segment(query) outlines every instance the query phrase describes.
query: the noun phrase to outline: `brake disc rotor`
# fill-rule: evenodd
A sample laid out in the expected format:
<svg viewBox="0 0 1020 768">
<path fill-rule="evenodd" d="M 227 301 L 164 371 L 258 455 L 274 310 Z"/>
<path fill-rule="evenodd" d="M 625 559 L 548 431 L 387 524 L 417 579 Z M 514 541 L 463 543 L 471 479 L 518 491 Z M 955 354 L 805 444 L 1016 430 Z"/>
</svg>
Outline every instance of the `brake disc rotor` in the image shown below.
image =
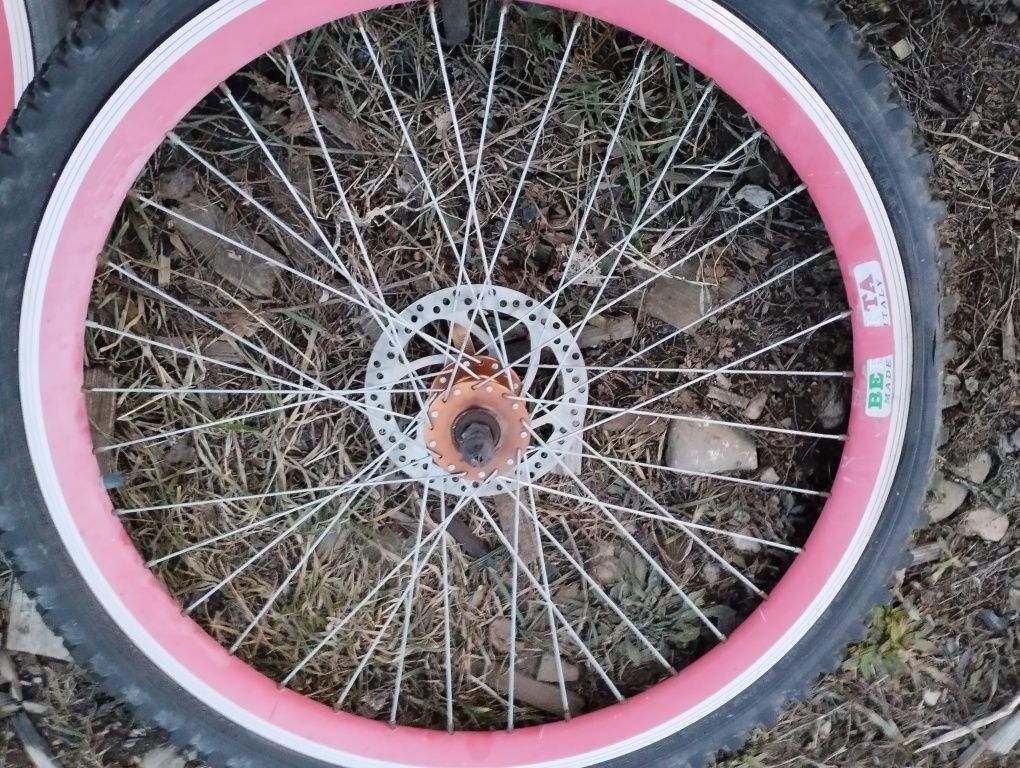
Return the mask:
<svg viewBox="0 0 1020 768">
<path fill-rule="evenodd" d="M 429 293 L 399 313 L 399 319 L 384 328 L 372 351 L 366 373 L 365 387 L 373 387 L 367 402 L 373 409 L 368 418 L 381 449 L 398 448 L 389 455 L 392 466 L 401 466 L 406 475 L 438 491 L 458 495 L 471 491 L 474 495 L 487 496 L 505 492 L 519 471 L 532 483 L 564 463 L 572 469 L 581 450 L 581 426 L 588 393 L 586 371 L 581 352 L 572 334 L 543 304 L 510 288 L 463 285 Z M 458 370 L 451 353 L 413 357 L 410 348 L 418 333 L 437 321 L 458 325 L 479 341 L 486 354 L 465 356 L 461 367 L 467 371 L 469 361 L 485 359 L 489 367 L 505 349 L 504 339 L 494 338 L 491 329 L 523 328 L 520 338 L 528 340 L 526 352 L 511 374 L 509 387 L 505 375 L 491 377 L 501 390 L 470 389 L 486 379 L 483 367 L 473 371 L 459 396 L 449 394 L 437 417 L 430 417 L 429 401 L 445 394 L 432 391 L 433 382 L 443 389 L 442 374 Z M 498 403 L 494 396 L 505 402 L 519 404 L 527 426 L 505 435 L 502 448 L 497 451 L 500 467 L 488 461 L 484 470 L 464 461 L 461 452 L 450 458 L 457 441 L 451 431 L 465 412 L 484 406 L 507 427 L 516 420 L 518 411 Z M 556 386 L 548 386 L 550 403 L 530 414 L 519 400 L 504 400 L 504 396 L 526 394 L 522 387 L 535 381 L 543 358 L 554 360 L 551 369 Z M 382 411 L 396 411 L 395 398 L 409 387 L 418 385 L 418 412 L 406 414 L 415 423 L 409 431 L 407 421 L 395 419 Z M 529 429 L 546 436 L 542 449 L 530 448 Z M 437 453 L 440 443 L 434 421 L 442 418 L 444 450 Z M 517 467 L 518 450 L 525 460 Z M 458 400 L 465 405 L 447 405 Z"/>
</svg>

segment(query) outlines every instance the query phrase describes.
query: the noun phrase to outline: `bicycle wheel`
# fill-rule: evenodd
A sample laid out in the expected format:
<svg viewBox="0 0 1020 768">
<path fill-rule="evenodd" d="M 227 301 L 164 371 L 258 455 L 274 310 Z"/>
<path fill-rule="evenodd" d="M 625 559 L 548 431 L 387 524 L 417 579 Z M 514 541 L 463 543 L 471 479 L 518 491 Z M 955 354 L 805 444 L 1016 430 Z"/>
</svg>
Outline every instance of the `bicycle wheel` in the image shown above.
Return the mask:
<svg viewBox="0 0 1020 768">
<path fill-rule="evenodd" d="M 18 0 L 0 5 L 0 116 L 5 121 L 13 110 L 18 98 L 30 82 L 35 66 L 28 16 L 23 3 Z"/>
<path fill-rule="evenodd" d="M 31 80 L 38 64 L 43 61 L 65 32 L 68 22 L 67 8 L 62 3 L 39 0 L 5 0 L 0 6 L 0 118 L 4 123 L 13 110 L 20 96 Z"/>
<path fill-rule="evenodd" d="M 2 485 L 4 542 L 53 625 L 110 688 L 217 764 L 237 766 L 633 766 L 698 764 L 747 733 L 837 660 L 898 566 L 928 480 L 937 423 L 937 218 L 907 115 L 841 18 L 816 0 L 660 0 L 474 4 L 469 39 L 449 49 L 433 3 L 193 0 L 167 5 L 130 0 L 90 11 L 16 118 L 0 157 L 0 233 L 11 246 L 0 310 L 19 342 L 0 356 L 4 431 L 11 446 Z"/>
</svg>

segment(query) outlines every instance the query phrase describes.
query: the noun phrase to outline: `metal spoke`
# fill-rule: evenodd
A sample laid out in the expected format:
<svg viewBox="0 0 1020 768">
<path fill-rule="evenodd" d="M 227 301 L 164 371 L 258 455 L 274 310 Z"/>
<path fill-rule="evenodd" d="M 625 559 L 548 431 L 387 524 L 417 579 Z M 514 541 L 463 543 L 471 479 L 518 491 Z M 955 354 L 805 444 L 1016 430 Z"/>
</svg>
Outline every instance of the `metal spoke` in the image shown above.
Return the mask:
<svg viewBox="0 0 1020 768">
<path fill-rule="evenodd" d="M 734 539 L 795 553 L 801 553 L 801 549 L 794 546 L 724 530 L 701 524 L 678 519 L 670 515 L 656 514 L 614 504 L 610 502 L 602 501 L 602 505 L 613 511 L 659 521 L 670 524 L 679 528 L 687 528 L 722 535 Z M 591 499 L 546 485 L 540 485 L 521 480 L 522 484 L 540 492 L 583 504 L 592 504 Z"/>
<path fill-rule="evenodd" d="M 417 550 L 403 557 L 386 575 L 381 578 L 375 587 L 365 596 L 341 619 L 334 622 L 332 626 L 312 649 L 288 674 L 280 683 L 280 687 L 284 687 L 339 633 L 341 629 L 371 601 L 382 589 L 416 554 Z M 422 539 L 422 546 L 430 542 L 435 542 L 421 562 L 427 561 L 438 544 L 439 539 L 459 512 L 471 497 L 463 496 L 446 520 Z M 399 606 L 404 598 L 400 598 L 395 604 Z"/>
<path fill-rule="evenodd" d="M 325 291 L 373 314 L 373 308 L 365 301 L 267 255 L 150 198 L 139 194 L 134 197 L 142 205 L 156 210 L 204 233 L 216 238 L 232 247 L 312 284 Z M 171 143 L 182 149 L 199 162 L 218 179 L 240 195 L 244 201 L 264 215 L 278 227 L 290 235 L 314 255 L 332 268 L 336 266 L 329 258 L 260 203 L 249 193 L 207 161 L 185 142 L 172 133 L 167 136 Z M 456 352 L 455 348 L 417 329 L 384 304 L 383 309 L 392 322 L 413 333 L 441 353 Z"/>
<path fill-rule="evenodd" d="M 517 558 L 512 558 L 511 572 L 510 627 L 508 646 L 508 683 L 507 696 L 508 706 L 507 731 L 512 732 L 514 728 L 514 722 L 517 645 L 516 641 L 517 633 L 518 597 L 519 566 Z M 520 512 L 521 508 L 519 492 L 519 487 L 512 496 L 514 504 L 512 542 L 513 552 L 520 553 Z M 518 467 L 522 458 L 518 454 Z"/>
<path fill-rule="evenodd" d="M 604 669 L 570 623 L 555 604 L 548 589 L 543 587 L 520 557 L 519 553 L 512 549 L 512 545 L 506 538 L 499 526 L 481 501 L 475 497 L 476 505 L 500 542 L 518 563 L 521 571 L 536 590 L 541 598 L 546 601 L 561 625 L 618 701 L 623 702 L 625 698 L 610 678 Z"/>
<path fill-rule="evenodd" d="M 851 315 L 851 311 L 845 311 L 777 341 L 735 360 L 731 363 L 722 366 L 714 372 L 700 375 L 673 388 L 654 396 L 643 402 L 629 408 L 623 409 L 619 414 L 603 418 L 583 427 L 564 434 L 559 437 L 564 438 L 595 428 L 615 419 L 621 415 L 630 414 L 644 406 L 651 405 L 688 388 L 719 373 L 724 373 L 730 369 L 762 355 L 778 347 L 808 335 L 824 327 L 846 319 Z M 594 377 L 588 382 L 589 384 L 598 377 Z"/>
<path fill-rule="evenodd" d="M 561 471 L 574 481 L 581 491 L 605 517 L 622 538 L 628 542 L 681 599 L 684 603 L 721 642 L 727 638 L 708 618 L 686 592 L 647 551 L 619 520 L 597 497 L 560 456 L 553 453 L 551 457 L 559 464 Z M 533 440 L 544 442 L 529 426 Z"/>
<path fill-rule="evenodd" d="M 140 444 L 165 440 L 182 435 L 205 430 L 271 414 L 288 411 L 322 402 L 330 398 L 324 396 L 312 398 L 226 418 L 165 432 L 158 433 L 144 437 L 94 448 L 96 453 L 109 452 Z"/>
<path fill-rule="evenodd" d="M 302 516 L 295 522 L 259 550 L 240 566 L 236 568 L 227 576 L 206 592 L 185 609 L 185 613 L 189 614 L 215 594 L 282 541 L 294 533 L 304 522 L 308 520 L 341 494 L 344 490 L 340 489 L 331 493 L 324 499 L 314 504 L 311 510 Z M 352 476 L 347 483 L 352 484 L 364 477 L 372 476 L 393 452 L 397 451 L 398 445 L 394 444 L 380 454 L 371 462 Z"/>
<path fill-rule="evenodd" d="M 553 604 L 551 600 L 545 600 L 545 606 L 551 641 L 551 651 L 556 663 L 556 677 L 564 720 L 569 721 L 572 715 L 570 709 L 566 686 L 565 679 Z M 527 488 L 534 532 L 542 586 L 546 593 L 551 595 L 547 565 L 538 528 L 538 510 L 532 485 L 528 484 Z M 522 462 L 518 462 L 517 479 L 520 485 Z"/>
<path fill-rule="evenodd" d="M 490 260 L 485 270 L 483 285 L 490 285 L 495 267 L 513 219 L 513 215 L 526 182 L 527 176 L 542 135 L 563 76 L 580 27 L 580 17 L 574 23 L 547 99 L 516 188 L 506 214 L 505 220 Z M 480 309 L 477 302 L 470 322 L 474 323 Z M 521 324 L 519 320 L 510 327 L 514 328 Z M 508 364 L 504 370 L 513 367 Z M 509 332 L 509 328 L 503 335 Z"/>
<path fill-rule="evenodd" d="M 637 218 L 628 234 L 608 247 L 600 256 L 584 266 L 570 278 L 564 287 L 570 287 L 583 279 L 588 273 L 597 268 L 619 248 L 619 252 L 615 260 L 614 271 L 620 259 L 624 257 L 632 239 L 645 227 L 649 225 L 697 188 L 700 183 L 711 176 L 757 140 L 763 134 L 756 132 L 723 158 L 717 162 L 696 179 L 675 195 L 645 219 Z M 509 365 L 514 368 L 528 358 L 526 354 Z M 522 321 L 518 321 L 507 328 L 507 334 L 520 325 Z M 669 169 L 669 165 L 665 166 L 657 183 L 660 183 Z M 550 342 L 557 341 L 564 332 L 551 338 Z M 545 305 L 550 296 L 538 303 Z M 651 197 L 645 207 L 647 208 Z"/>
<path fill-rule="evenodd" d="M 374 387 L 336 390 L 326 388 L 322 390 L 307 388 L 275 389 L 267 388 L 245 389 L 234 389 L 224 388 L 216 389 L 181 387 L 172 388 L 148 387 L 84 387 L 83 392 L 134 395 L 273 395 L 278 396 L 315 395 L 351 397 L 374 393 L 384 389 L 389 393 L 410 394 L 415 390 L 409 389 L 393 389 L 383 384 Z"/>
<path fill-rule="evenodd" d="M 492 65 L 474 173 L 469 170 L 461 132 L 439 31 L 434 1 L 429 0 L 428 7 L 431 26 L 452 125 L 463 174 L 468 191 L 469 205 L 465 226 L 465 231 L 458 262 L 462 267 L 458 273 L 458 284 L 462 276 L 467 280 L 465 265 L 470 242 L 469 230 L 474 227 L 479 253 L 485 274 L 490 274 L 486 250 L 477 212 L 476 192 L 480 176 L 496 73 L 499 60 L 500 47 L 507 10 L 507 4 L 501 4 L 496 41 L 494 60 Z M 493 334 L 484 315 L 483 321 L 490 336 L 494 336 L 502 353 L 501 365 L 508 362 L 503 335 L 499 333 Z M 470 336 L 468 331 L 458 346 L 459 350 L 454 363 L 454 370 L 459 370 Z M 469 323 L 469 331 L 477 320 L 481 305 L 476 301 Z M 447 397 L 453 381 L 453 377 L 447 389 Z"/>
<path fill-rule="evenodd" d="M 579 333 L 590 318 L 601 314 L 620 303 L 660 278 L 674 272 L 689 261 L 705 252 L 714 245 L 732 235 L 762 217 L 787 200 L 802 192 L 807 188 L 805 184 L 800 184 L 792 190 L 737 223 L 692 251 L 665 269 L 651 275 L 594 311 L 594 307 L 590 308 L 582 323 L 571 326 L 571 331 Z"/>
<path fill-rule="evenodd" d="M 718 373 L 720 369 L 712 368 L 677 368 L 646 366 L 601 366 L 585 365 L 586 371 L 629 373 L 692 375 L 708 373 L 713 374 Z M 789 377 L 846 378 L 852 379 L 855 374 L 851 371 L 803 371 L 797 370 L 730 368 L 725 372 L 732 375 L 747 375 Z M 557 364 L 538 364 L 536 368 L 558 370 L 562 367 Z"/>
<path fill-rule="evenodd" d="M 459 253 L 446 217 L 439 203 L 406 124 L 380 62 L 373 42 L 362 17 L 357 15 L 356 22 L 379 82 L 385 93 L 394 117 L 397 122 L 404 141 L 410 152 L 412 160 L 418 171 L 427 195 L 446 239 L 454 255 Z M 466 278 L 463 264 L 458 259 L 458 268 L 464 279 L 464 284 L 470 288 L 471 283 Z"/>
<path fill-rule="evenodd" d="M 726 570 L 736 577 L 746 588 L 762 599 L 767 599 L 767 594 L 717 552 L 700 537 L 691 531 L 684 529 L 685 534 L 698 546 L 721 565 Z M 635 492 L 655 509 L 664 515 L 668 511 L 663 507 L 627 475 L 621 471 L 585 441 L 581 441 L 591 453 L 593 458 L 597 459 L 617 477 L 622 480 Z"/>
<path fill-rule="evenodd" d="M 316 378 L 293 366 L 270 352 L 264 347 L 246 338 L 201 312 L 189 306 L 158 287 L 143 279 L 132 270 L 108 260 L 106 266 L 125 278 L 146 290 L 158 296 L 165 301 L 182 310 L 245 347 L 254 351 L 269 361 L 274 363 L 294 374 L 316 389 L 323 390 L 328 388 Z"/>
<path fill-rule="evenodd" d="M 550 88 L 550 92 L 537 128 L 512 199 L 508 208 L 504 224 L 497 241 L 485 280 L 485 284 L 489 284 L 491 276 L 513 219 L 513 215 L 526 182 L 528 172 L 533 161 L 553 104 L 561 82 L 580 27 L 580 17 L 573 24 L 554 81 Z"/>
<path fill-rule="evenodd" d="M 830 494 L 826 492 L 751 479 L 719 474 L 683 469 L 600 455 L 593 455 L 582 452 L 576 452 L 557 450 L 559 455 L 588 459 L 603 459 L 617 464 L 637 467 L 698 478 L 716 480 L 729 483 L 767 489 L 771 491 L 781 491 L 824 498 L 828 498 Z"/>
<path fill-rule="evenodd" d="M 412 569 L 408 583 L 401 594 L 393 601 L 385 619 L 377 631 L 372 641 L 355 670 L 351 675 L 333 707 L 339 708 L 345 701 L 362 673 L 373 657 L 379 645 L 397 616 L 402 605 L 413 598 L 413 589 L 425 564 L 431 559 L 437 545 L 441 542 L 445 542 L 445 536 L 439 535 L 430 545 L 428 550 Z M 420 552 L 421 543 L 414 550 L 415 555 Z"/>
<path fill-rule="evenodd" d="M 302 197 L 265 143 L 252 119 L 236 99 L 227 84 L 221 84 L 220 89 L 262 152 L 263 156 L 277 177 L 283 184 L 323 244 L 330 258 L 323 260 L 342 275 L 362 301 L 364 306 L 383 329 L 389 326 L 382 320 L 383 315 L 393 316 L 393 311 L 380 313 L 379 307 L 375 307 L 365 288 L 349 271 L 334 246 L 321 227 Z M 302 84 L 298 81 L 298 89 L 304 95 Z M 380 293 L 378 300 L 386 307 Z M 317 124 L 313 117 L 313 125 Z"/>
<path fill-rule="evenodd" d="M 577 231 L 568 254 L 558 285 L 550 297 L 543 303 L 548 305 L 550 314 L 555 316 L 558 301 L 565 288 L 580 244 L 585 234 L 585 229 L 588 219 L 597 199 L 601 184 L 618 141 L 631 104 L 647 62 L 650 51 L 646 46 L 642 51 L 639 62 L 632 76 L 623 101 L 615 128 L 611 135 L 600 166 L 585 207 L 576 227 Z M 543 326 L 537 348 L 539 352 L 544 346 L 548 326 Z M 533 381 L 535 370 L 530 370 L 524 381 L 524 388 L 528 389 Z M 609 281 L 608 274 L 602 285 Z"/>
<path fill-rule="evenodd" d="M 289 46 L 284 43 L 284 51 L 287 62 L 313 130 L 349 222 L 362 260 L 379 303 L 382 307 L 388 307 L 371 258 L 360 230 L 346 191 L 341 181 L 322 134 L 319 122 L 311 105 L 301 77 L 294 62 Z M 400 343 L 391 325 L 383 324 L 381 320 L 376 319 L 380 326 L 390 339 L 402 363 L 410 369 L 410 365 L 404 347 Z M 424 400 L 420 391 L 415 390 L 414 395 L 420 406 L 424 409 Z M 349 271 L 344 267 L 345 275 L 352 286 L 357 285 Z M 386 315 L 392 317 L 395 313 L 387 311 Z"/>
<path fill-rule="evenodd" d="M 672 413 L 662 413 L 638 409 L 636 410 L 615 407 L 587 404 L 580 407 L 584 410 L 618 414 L 642 416 L 673 421 L 680 421 L 716 425 L 722 425 L 738 429 L 778 434 L 784 434 L 815 439 L 824 439 L 844 441 L 848 438 L 845 434 L 837 434 L 814 432 L 753 424 Z M 517 400 L 534 405 L 546 406 L 562 404 L 563 400 L 542 400 L 525 396 L 509 396 L 508 399 Z"/>
<path fill-rule="evenodd" d="M 440 205 L 396 100 L 387 78 L 384 73 L 372 40 L 362 17 L 357 15 L 356 22 L 377 77 L 385 93 L 393 115 L 399 126 L 403 139 L 411 154 L 411 158 L 417 169 L 428 198 L 445 237 L 454 256 L 458 258 L 458 249 L 445 214 Z M 476 307 L 479 305 L 478 294 L 469 278 L 463 261 L 457 258 L 458 275 L 457 282 L 458 286 L 462 285 L 469 290 Z M 460 361 L 464 358 L 463 343 L 456 356 L 456 368 L 461 369 Z"/>
<path fill-rule="evenodd" d="M 424 528 L 425 519 L 428 515 L 428 502 L 429 486 L 423 486 L 421 502 L 412 567 L 412 577 L 409 583 L 404 608 L 404 616 L 400 647 L 394 685 L 393 697 L 390 714 L 390 725 L 395 726 L 396 722 L 406 657 L 406 652 L 413 609 L 413 598 L 419 572 L 419 566 L 418 555 L 420 551 Z"/>
<path fill-rule="evenodd" d="M 254 369 L 249 369 L 195 352 L 170 345 L 129 332 L 118 329 L 91 321 L 85 321 L 85 327 L 94 330 L 113 334 L 136 342 L 143 345 L 147 345 L 162 349 L 197 360 L 213 364 L 288 387 L 292 386 L 291 382 Z M 408 419 L 408 417 L 390 410 L 358 402 L 339 394 L 335 391 L 321 391 L 323 398 L 341 402 L 364 413 L 368 411 L 380 412 L 396 418 Z"/>
<path fill-rule="evenodd" d="M 347 484 L 339 484 L 325 486 L 309 487 L 291 490 L 227 497 L 220 497 L 188 502 L 172 503 L 142 507 L 136 507 L 116 510 L 119 516 L 180 509 L 190 509 L 218 504 L 231 504 L 246 501 L 253 501 L 278 498 L 320 492 L 328 492 L 343 488 Z M 362 487 L 373 487 L 374 483 L 369 483 Z M 398 482 L 406 482 L 406 480 L 399 480 Z"/>
<path fill-rule="evenodd" d="M 289 537 L 305 522 L 310 519 L 340 494 L 335 492 L 314 504 L 311 510 L 303 515 L 280 534 L 275 537 L 266 545 L 261 548 L 252 556 L 193 602 L 185 609 L 185 613 L 189 614 L 208 600 L 221 589 L 246 570 L 268 552 L 285 539 Z"/>
<path fill-rule="evenodd" d="M 715 307 L 686 325 L 675 330 L 625 357 L 619 365 L 606 367 L 583 384 L 564 389 L 560 397 L 567 397 L 585 385 L 590 386 L 613 371 L 625 370 L 624 365 L 640 358 L 655 349 L 681 336 L 705 321 L 756 294 L 765 288 L 804 268 L 824 256 L 832 253 L 832 248 L 826 248 L 800 261 L 731 299 Z M 744 371 L 737 367 L 749 357 L 735 363 L 731 363 L 715 369 L 703 369 L 700 375 L 687 384 L 697 383 L 717 374 L 733 370 Z"/>
<path fill-rule="evenodd" d="M 542 535 L 553 545 L 578 573 L 586 583 L 620 619 L 624 624 L 635 636 L 652 654 L 655 659 L 671 674 L 677 674 L 672 666 L 651 642 L 644 633 L 640 630 L 603 588 L 552 534 L 547 527 L 539 521 L 536 508 L 533 507 L 530 513 L 540 542 Z M 533 486 L 528 486 L 529 492 L 533 494 Z"/>
<path fill-rule="evenodd" d="M 308 508 L 321 500 L 316 499 L 292 508 L 275 513 L 268 517 L 262 518 L 246 525 L 206 539 L 147 562 L 147 567 L 152 567 L 205 547 L 235 535 L 265 526 L 277 520 Z M 392 481 L 377 481 L 350 485 L 344 484 L 322 490 L 336 490 L 341 494 L 406 482 L 406 478 Z M 403 470 L 399 468 L 380 477 L 385 477 Z"/>
<path fill-rule="evenodd" d="M 454 730 L 453 702 L 454 698 L 452 674 L 452 641 L 448 544 L 446 536 L 441 536 L 441 560 L 443 588 L 444 653 L 447 731 L 452 734 Z M 440 491 L 440 519 L 444 525 L 447 519 L 446 493 Z"/>
<path fill-rule="evenodd" d="M 614 245 L 597 263 L 600 262 L 616 249 L 617 254 L 602 280 L 589 308 L 588 313 L 599 303 L 624 254 L 634 238 L 645 224 L 647 214 L 661 185 L 672 167 L 678 153 L 695 123 L 696 118 L 714 90 L 714 83 L 709 83 L 675 142 L 673 147 L 635 220 L 634 224 L 618 246 Z M 700 178 L 683 190 L 675 199 L 680 200 L 695 189 L 702 179 L 708 178 L 705 173 Z M 587 314 L 582 322 L 582 327 L 590 319 Z M 729 154 L 721 162 L 728 162 Z M 666 207 L 673 203 L 667 202 Z M 710 169 L 709 173 L 715 172 Z"/>
</svg>

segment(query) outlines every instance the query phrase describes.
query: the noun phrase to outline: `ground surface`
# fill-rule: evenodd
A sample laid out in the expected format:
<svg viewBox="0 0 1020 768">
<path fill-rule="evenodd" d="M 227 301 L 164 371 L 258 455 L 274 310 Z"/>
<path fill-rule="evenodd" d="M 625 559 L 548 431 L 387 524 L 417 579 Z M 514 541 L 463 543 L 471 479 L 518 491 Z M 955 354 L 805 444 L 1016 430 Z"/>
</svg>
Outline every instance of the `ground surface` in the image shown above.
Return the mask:
<svg viewBox="0 0 1020 768">
<path fill-rule="evenodd" d="M 888 65 L 920 124 L 921 134 L 935 163 L 935 189 L 949 207 L 943 237 L 955 253 L 944 276 L 952 314 L 948 324 L 945 435 L 938 462 L 945 492 L 966 492 L 966 501 L 948 517 L 919 531 L 913 545 L 919 561 L 901 576 L 892 606 L 876 614 L 869 638 L 851 650 L 842 670 L 821 680 L 805 702 L 788 708 L 775 728 L 759 734 L 740 752 L 720 761 L 725 768 L 796 766 L 938 766 L 959 764 L 974 740 L 969 734 L 927 750 L 921 749 L 942 735 L 1003 710 L 1020 691 L 1020 540 L 1017 536 L 1020 490 L 1020 352 L 1014 331 L 1020 322 L 1020 95 L 1020 27 L 1017 0 L 905 0 L 901 2 L 845 0 L 841 3 Z M 62 766 L 125 766 L 137 764 L 164 740 L 112 699 L 99 692 L 86 673 L 68 664 L 21 654 L 0 657 L 0 766 L 32 766 L 23 745 L 29 722 Z M 991 543 L 971 534 L 972 513 L 983 506 L 1008 516 L 1011 524 L 1002 540 Z M 11 574 L 0 565 L 0 595 L 7 592 Z M 0 604 L 0 627 L 6 626 L 6 604 Z M 997 764 L 987 756 L 980 765 Z"/>
</svg>

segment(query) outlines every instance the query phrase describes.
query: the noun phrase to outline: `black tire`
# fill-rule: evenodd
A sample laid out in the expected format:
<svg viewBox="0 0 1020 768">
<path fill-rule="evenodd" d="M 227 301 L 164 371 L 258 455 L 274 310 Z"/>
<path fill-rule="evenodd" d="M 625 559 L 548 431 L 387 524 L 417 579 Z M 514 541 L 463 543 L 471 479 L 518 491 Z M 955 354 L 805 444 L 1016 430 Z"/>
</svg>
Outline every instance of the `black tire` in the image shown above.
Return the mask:
<svg viewBox="0 0 1020 768">
<path fill-rule="evenodd" d="M 35 57 L 38 64 L 44 62 L 59 42 L 70 29 L 70 10 L 66 2 L 62 0 L 26 0 L 26 9 L 28 13 Z"/>
<path fill-rule="evenodd" d="M 323 768 L 323 764 L 293 754 L 237 726 L 188 696 L 135 649 L 100 607 L 60 544 L 35 481 L 19 405 L 17 332 L 23 287 L 36 229 L 56 178 L 84 129 L 127 72 L 170 33 L 213 2 L 209 0 L 116 0 L 92 8 L 54 54 L 28 93 L 0 144 L 0 236 L 6 259 L 0 278 L 0 320 L 9 340 L 0 353 L 0 433 L 4 433 L 7 457 L 0 471 L 0 524 L 3 546 L 21 573 L 21 582 L 36 598 L 52 627 L 63 635 L 76 658 L 91 669 L 111 693 L 129 702 L 142 717 L 160 723 L 178 743 L 194 745 L 212 764 L 228 766 L 285 766 Z M 838 12 L 822 0 L 719 0 L 785 52 L 788 57 L 827 99 L 869 166 L 894 224 L 909 285 L 914 338 L 912 402 L 905 442 L 890 500 L 871 542 L 846 587 L 796 649 L 738 697 L 688 729 L 636 753 L 604 764 L 603 768 L 700 766 L 718 751 L 738 747 L 753 728 L 773 723 L 782 707 L 842 660 L 847 644 L 860 636 L 871 608 L 887 600 L 890 574 L 907 563 L 906 546 L 928 485 L 938 425 L 940 323 L 936 225 L 942 208 L 931 201 L 927 180 L 931 165 L 917 147 L 912 119 L 899 100 L 881 66 Z"/>
</svg>

